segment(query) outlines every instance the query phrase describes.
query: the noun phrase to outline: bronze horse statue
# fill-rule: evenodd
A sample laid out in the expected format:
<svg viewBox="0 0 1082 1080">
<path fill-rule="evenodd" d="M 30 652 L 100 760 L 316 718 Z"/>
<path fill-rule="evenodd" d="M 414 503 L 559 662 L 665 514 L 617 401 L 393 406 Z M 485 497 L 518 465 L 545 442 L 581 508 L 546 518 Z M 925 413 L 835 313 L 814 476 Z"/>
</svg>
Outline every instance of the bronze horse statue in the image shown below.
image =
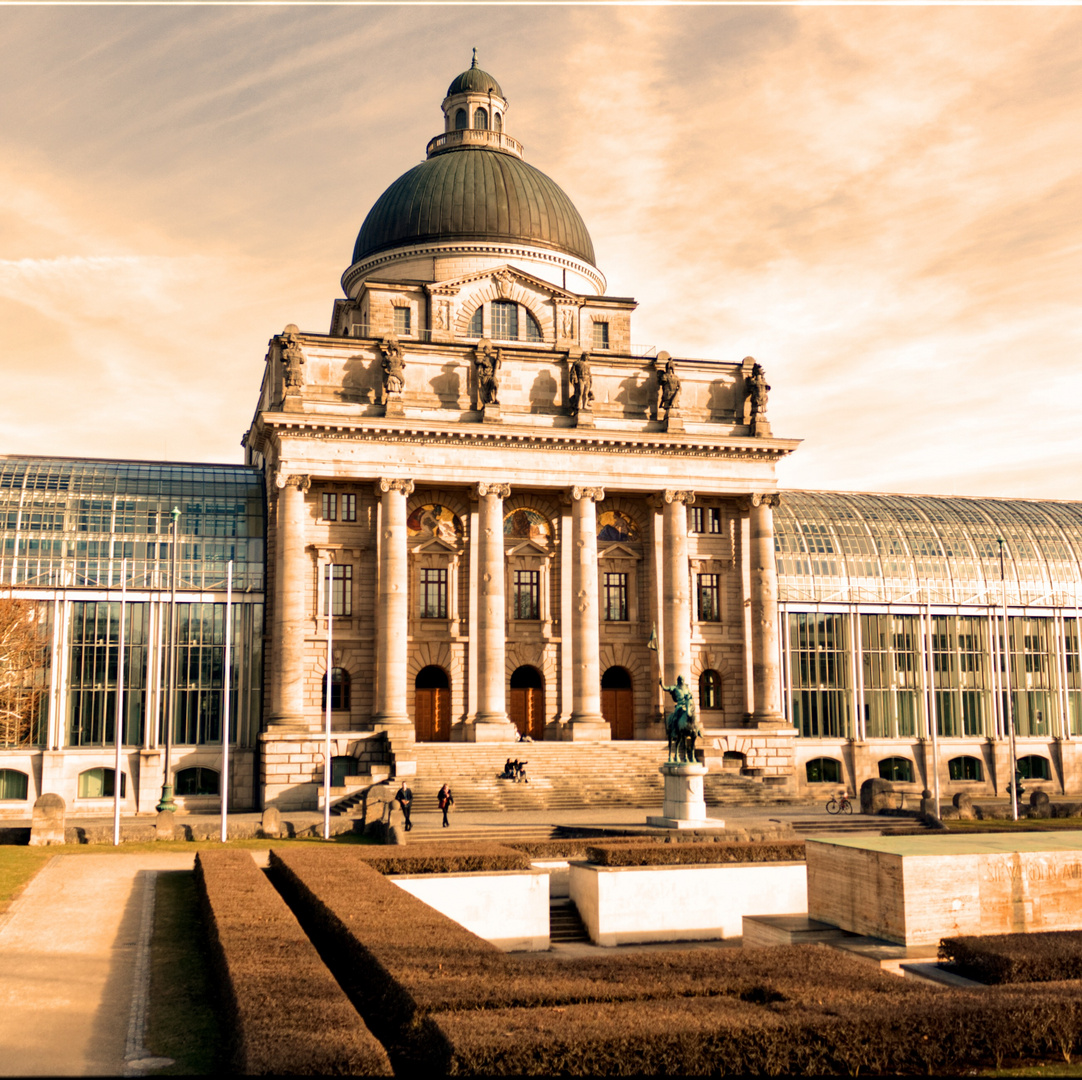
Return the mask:
<svg viewBox="0 0 1082 1080">
<path fill-rule="evenodd" d="M 705 736 L 697 717 L 693 696 L 685 684 L 682 676 L 678 676 L 675 686 L 667 687 L 659 680 L 663 690 L 671 695 L 675 706 L 665 719 L 669 761 L 696 763 L 695 750 L 697 740 Z"/>
</svg>

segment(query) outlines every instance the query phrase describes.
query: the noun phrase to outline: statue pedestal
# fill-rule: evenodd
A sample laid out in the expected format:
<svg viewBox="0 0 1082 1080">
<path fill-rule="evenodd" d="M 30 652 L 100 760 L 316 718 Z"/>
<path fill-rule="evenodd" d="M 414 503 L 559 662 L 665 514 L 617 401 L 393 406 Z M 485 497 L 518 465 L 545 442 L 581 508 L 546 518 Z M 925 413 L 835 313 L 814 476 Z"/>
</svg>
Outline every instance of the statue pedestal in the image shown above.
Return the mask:
<svg viewBox="0 0 1082 1080">
<path fill-rule="evenodd" d="M 386 398 L 384 416 L 391 418 L 404 418 L 405 413 L 401 394 L 395 393 L 388 393 Z"/>
<path fill-rule="evenodd" d="M 684 415 L 682 410 L 677 406 L 665 411 L 665 430 L 669 433 L 678 433 L 685 431 L 684 422 Z"/>
<path fill-rule="evenodd" d="M 592 428 L 595 426 L 593 413 L 591 409 L 586 408 L 580 410 L 575 414 L 576 418 L 575 426 L 578 428 Z"/>
<path fill-rule="evenodd" d="M 663 816 L 649 816 L 646 823 L 652 826 L 671 829 L 724 828 L 724 821 L 707 817 L 703 791 L 703 778 L 709 770 L 705 765 L 670 761 L 663 764 L 659 770 L 664 778 L 665 789 L 663 807 Z"/>
<path fill-rule="evenodd" d="M 501 411 L 498 403 L 490 403 L 482 406 L 480 410 L 481 416 L 481 421 L 485 423 L 501 423 Z"/>
</svg>

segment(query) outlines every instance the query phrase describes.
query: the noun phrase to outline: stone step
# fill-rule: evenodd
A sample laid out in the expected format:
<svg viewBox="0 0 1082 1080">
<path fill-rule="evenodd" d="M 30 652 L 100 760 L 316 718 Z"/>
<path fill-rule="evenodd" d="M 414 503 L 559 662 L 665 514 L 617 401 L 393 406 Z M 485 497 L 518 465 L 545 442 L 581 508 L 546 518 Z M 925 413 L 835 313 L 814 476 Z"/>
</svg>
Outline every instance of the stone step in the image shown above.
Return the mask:
<svg viewBox="0 0 1082 1080">
<path fill-rule="evenodd" d="M 587 943 L 589 938 L 585 927 L 574 903 L 569 900 L 560 900 L 550 903 L 550 942 L 555 943 L 569 944 L 574 943 Z"/>
</svg>

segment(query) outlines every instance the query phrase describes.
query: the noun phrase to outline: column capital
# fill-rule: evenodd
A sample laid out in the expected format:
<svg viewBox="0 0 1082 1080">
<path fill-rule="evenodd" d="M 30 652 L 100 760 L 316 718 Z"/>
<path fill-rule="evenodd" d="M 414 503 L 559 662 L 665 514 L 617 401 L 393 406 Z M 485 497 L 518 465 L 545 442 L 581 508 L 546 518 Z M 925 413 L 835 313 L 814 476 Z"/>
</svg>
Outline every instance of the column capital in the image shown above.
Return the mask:
<svg viewBox="0 0 1082 1080">
<path fill-rule="evenodd" d="M 414 481 L 411 479 L 380 478 L 375 485 L 376 494 L 381 495 L 391 491 L 396 491 L 401 492 L 407 496 L 413 493 L 415 489 Z"/>
<path fill-rule="evenodd" d="M 771 493 L 752 493 L 738 498 L 738 506 L 744 512 L 756 507 L 763 506 L 770 508 L 776 508 L 780 506 L 782 501 L 780 493 L 775 492 Z"/>
<path fill-rule="evenodd" d="M 301 492 L 307 492 L 311 486 L 311 478 L 309 474 L 290 474 L 284 470 L 279 470 L 275 471 L 274 480 L 275 486 L 279 489 L 283 489 L 290 485 L 297 487 Z"/>
<path fill-rule="evenodd" d="M 510 485 L 505 483 L 495 483 L 479 482 L 471 488 L 471 496 L 479 499 L 489 495 L 493 495 L 499 498 L 504 499 L 510 497 L 511 491 Z"/>
<path fill-rule="evenodd" d="M 573 486 L 570 491 L 570 496 L 572 501 L 591 500 L 598 502 L 604 501 L 605 496 L 605 492 L 603 487 L 591 487 Z"/>
<path fill-rule="evenodd" d="M 696 495 L 694 491 L 685 491 L 669 489 L 665 489 L 662 494 L 665 504 L 671 504 L 675 502 L 680 502 L 686 505 L 693 505 L 696 499 Z"/>
</svg>

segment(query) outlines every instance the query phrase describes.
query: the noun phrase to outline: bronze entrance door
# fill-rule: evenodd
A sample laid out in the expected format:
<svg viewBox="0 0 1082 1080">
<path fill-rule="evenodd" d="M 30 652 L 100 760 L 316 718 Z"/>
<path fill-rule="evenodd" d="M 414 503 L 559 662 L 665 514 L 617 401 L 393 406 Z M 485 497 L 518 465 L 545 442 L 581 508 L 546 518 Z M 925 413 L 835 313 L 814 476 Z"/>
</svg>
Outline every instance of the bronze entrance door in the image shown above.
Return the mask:
<svg viewBox="0 0 1082 1080">
<path fill-rule="evenodd" d="M 425 668 L 418 674 L 415 685 L 414 713 L 415 737 L 418 742 L 447 742 L 450 736 L 450 690 L 446 673 L 440 668 L 431 666 Z"/>
<path fill-rule="evenodd" d="M 612 667 L 607 670 L 602 678 L 601 687 L 601 697 L 602 715 L 610 726 L 612 740 L 632 740 L 634 736 L 634 708 L 633 693 L 630 674 L 623 667 Z"/>
<path fill-rule="evenodd" d="M 539 671 L 531 666 L 519 667 L 512 675 L 510 689 L 510 718 L 522 736 L 528 736 L 535 741 L 542 741 L 544 737 L 544 693 L 543 680 Z"/>
</svg>

